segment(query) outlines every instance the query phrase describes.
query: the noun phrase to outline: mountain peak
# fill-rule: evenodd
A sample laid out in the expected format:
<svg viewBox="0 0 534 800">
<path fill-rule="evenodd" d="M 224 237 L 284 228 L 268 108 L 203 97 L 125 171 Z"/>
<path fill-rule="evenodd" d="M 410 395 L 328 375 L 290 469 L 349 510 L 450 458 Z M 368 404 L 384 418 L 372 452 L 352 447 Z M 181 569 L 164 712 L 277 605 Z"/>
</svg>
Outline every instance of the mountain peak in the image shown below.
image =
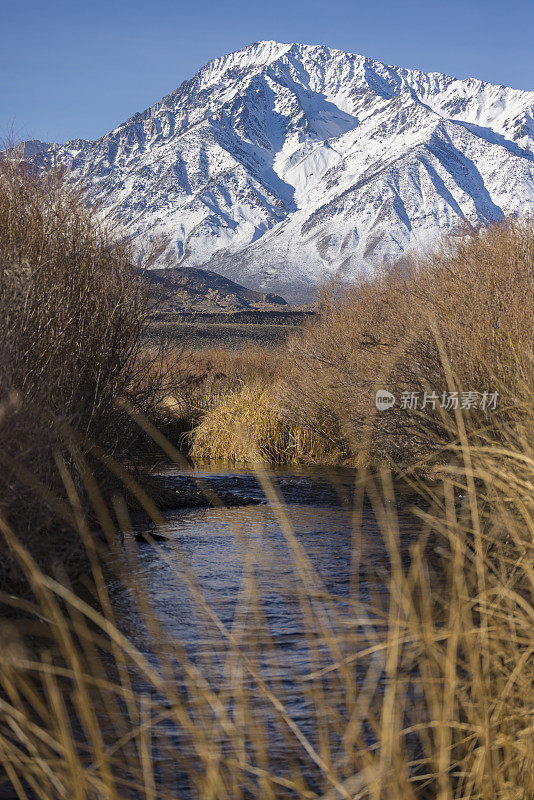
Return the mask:
<svg viewBox="0 0 534 800">
<path fill-rule="evenodd" d="M 291 49 L 293 45 L 279 43 L 275 41 L 258 41 L 225 55 L 213 59 L 206 64 L 197 74 L 209 79 L 223 74 L 233 69 L 262 68 L 277 60 Z"/>
<path fill-rule="evenodd" d="M 62 145 L 28 145 L 28 158 L 55 159 L 69 169 L 73 181 L 83 179 L 91 199 L 141 243 L 150 238 L 159 248 L 158 266 L 204 267 L 263 291 L 271 291 L 300 300 L 324 279 L 336 274 L 347 280 L 384 262 L 392 262 L 409 249 L 431 247 L 440 233 L 466 219 L 477 225 L 511 214 L 534 212 L 534 93 L 387 65 L 365 57 L 317 45 L 260 41 L 209 62 L 198 73 L 149 109 L 136 115 L 95 143 L 79 140 Z"/>
</svg>

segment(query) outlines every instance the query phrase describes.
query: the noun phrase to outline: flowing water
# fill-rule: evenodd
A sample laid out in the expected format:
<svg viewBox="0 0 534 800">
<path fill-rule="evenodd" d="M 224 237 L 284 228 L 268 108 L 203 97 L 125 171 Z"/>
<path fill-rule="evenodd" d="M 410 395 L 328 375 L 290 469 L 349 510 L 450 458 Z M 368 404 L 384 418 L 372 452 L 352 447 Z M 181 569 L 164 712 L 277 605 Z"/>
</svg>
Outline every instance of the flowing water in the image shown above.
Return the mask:
<svg viewBox="0 0 534 800">
<path fill-rule="evenodd" d="M 274 587 L 291 587 L 295 574 L 294 548 L 288 543 L 284 523 L 288 524 L 324 589 L 341 603 L 348 596 L 357 558 L 360 595 L 371 577 L 374 591 L 381 591 L 381 575 L 385 582 L 388 559 L 387 548 L 370 503 L 364 502 L 360 521 L 353 504 L 355 472 L 323 469 L 278 471 L 268 478 L 281 499 L 281 508 L 274 507 L 267 500 L 258 478 L 252 472 L 243 470 L 219 470 L 215 467 L 209 470 L 197 470 L 194 475 L 204 481 L 215 494 L 222 492 L 258 502 L 241 506 L 180 509 L 166 513 L 165 541 L 156 546 L 140 543 L 129 574 L 134 583 L 141 584 L 163 628 L 195 650 L 210 644 L 201 639 L 193 608 L 194 604 L 183 578 L 183 564 L 187 563 L 207 601 L 215 609 L 223 625 L 231 625 L 243 581 L 244 563 L 252 561 L 263 593 L 271 589 L 266 606 L 267 616 L 272 611 L 274 635 L 287 635 L 293 614 L 286 602 L 282 611 Z M 110 584 L 116 610 L 123 628 L 134 638 L 139 634 L 138 613 L 128 590 L 118 580 Z M 402 502 L 395 509 L 402 533 L 409 538 L 414 520 Z M 166 479 L 177 484 L 189 481 L 192 474 L 170 469 L 165 472 Z"/>
<path fill-rule="evenodd" d="M 182 656 L 177 653 L 176 642 L 200 669 L 217 694 L 227 687 L 230 706 L 237 688 L 250 687 L 250 703 L 262 702 L 257 687 L 237 660 L 230 659 L 229 635 L 238 651 L 251 660 L 303 733 L 313 739 L 317 728 L 317 709 L 304 688 L 307 674 L 331 665 L 334 657 L 327 637 L 331 634 L 342 657 L 353 654 L 355 641 L 372 641 L 368 634 L 387 609 L 388 547 L 369 501 L 355 503 L 355 473 L 350 471 L 306 470 L 277 471 L 269 480 L 281 503 L 268 502 L 257 477 L 250 471 L 213 468 L 193 473 L 214 492 L 231 493 L 255 504 L 177 510 L 166 512 L 166 540 L 155 545 L 130 541 L 127 576 L 110 579 L 109 586 L 119 626 L 155 666 L 168 659 L 173 665 L 174 682 L 189 697 Z M 406 557 L 415 526 L 406 497 L 395 503 L 393 518 L 398 519 L 401 557 Z M 324 686 L 331 708 L 344 715 L 345 699 L 337 674 L 328 672 Z M 281 764 L 287 756 L 285 740 L 274 726 L 268 749 Z M 134 598 L 137 590 L 161 628 L 150 633 Z M 167 468 L 165 479 L 177 485 L 191 480 L 190 474 Z M 165 757 L 160 747 L 160 759 L 166 770 L 175 770 L 172 756 Z M 133 681 L 137 692 L 154 693 L 140 678 Z M 364 681 L 366 666 L 362 663 L 360 676 L 355 667 L 354 680 Z M 179 729 L 169 726 L 168 737 L 180 739 Z M 368 617 L 362 621 L 360 608 L 366 606 Z M 177 785 L 188 785 L 183 773 Z"/>
</svg>

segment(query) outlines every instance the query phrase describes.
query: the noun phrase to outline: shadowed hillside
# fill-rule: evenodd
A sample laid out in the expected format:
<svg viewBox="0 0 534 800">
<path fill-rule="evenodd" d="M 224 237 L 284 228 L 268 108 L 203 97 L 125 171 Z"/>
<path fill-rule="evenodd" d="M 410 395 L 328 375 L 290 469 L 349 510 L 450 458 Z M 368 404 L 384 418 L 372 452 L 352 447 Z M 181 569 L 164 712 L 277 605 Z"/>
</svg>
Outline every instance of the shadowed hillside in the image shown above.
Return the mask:
<svg viewBox="0 0 534 800">
<path fill-rule="evenodd" d="M 197 268 L 176 267 L 152 270 L 147 273 L 154 291 L 161 303 L 161 310 L 181 312 L 233 312 L 248 309 L 270 309 L 274 307 L 287 305 L 283 298 L 274 294 L 258 292 L 247 288 L 217 273 Z"/>
</svg>

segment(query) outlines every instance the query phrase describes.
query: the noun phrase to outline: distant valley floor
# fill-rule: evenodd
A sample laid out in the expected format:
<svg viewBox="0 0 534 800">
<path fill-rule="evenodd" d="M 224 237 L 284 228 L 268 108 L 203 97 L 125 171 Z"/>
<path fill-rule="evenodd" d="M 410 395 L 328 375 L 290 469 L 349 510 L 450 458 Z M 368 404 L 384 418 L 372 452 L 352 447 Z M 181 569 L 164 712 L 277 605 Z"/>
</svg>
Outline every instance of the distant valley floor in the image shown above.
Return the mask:
<svg viewBox="0 0 534 800">
<path fill-rule="evenodd" d="M 250 344 L 273 348 L 284 344 L 290 334 L 296 332 L 305 320 L 313 316 L 315 312 L 309 308 L 285 306 L 284 310 L 276 311 L 272 310 L 264 311 L 250 310 L 231 313 L 224 312 L 218 313 L 178 313 L 162 312 L 155 315 L 146 335 L 147 345 L 155 344 L 163 339 L 172 340 L 177 345 L 196 350 L 214 347 L 222 347 L 232 350 L 238 350 Z"/>
</svg>

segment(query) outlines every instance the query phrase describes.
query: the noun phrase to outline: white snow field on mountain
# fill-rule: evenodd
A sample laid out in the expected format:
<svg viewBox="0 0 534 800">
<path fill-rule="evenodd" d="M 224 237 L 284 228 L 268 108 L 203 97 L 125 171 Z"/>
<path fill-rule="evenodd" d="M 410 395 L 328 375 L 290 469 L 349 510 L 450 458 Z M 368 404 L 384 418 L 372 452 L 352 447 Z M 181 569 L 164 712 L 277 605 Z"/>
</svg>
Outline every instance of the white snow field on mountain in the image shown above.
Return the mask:
<svg viewBox="0 0 534 800">
<path fill-rule="evenodd" d="M 321 282 L 337 274 L 346 281 L 383 263 L 392 263 L 408 250 L 429 250 L 443 232 L 466 220 L 476 224 L 534 212 L 534 94 L 473 79 L 461 79 L 385 65 L 362 56 L 320 46 L 259 42 L 208 63 L 196 75 L 146 111 L 137 114 L 97 141 L 75 140 L 65 144 L 25 143 L 26 156 L 65 164 L 74 181 L 82 179 L 106 216 L 113 215 L 129 235 L 159 242 L 160 253 L 155 266 L 191 266 L 208 268 L 258 290 L 280 293 L 293 300 L 306 299 Z"/>
</svg>

